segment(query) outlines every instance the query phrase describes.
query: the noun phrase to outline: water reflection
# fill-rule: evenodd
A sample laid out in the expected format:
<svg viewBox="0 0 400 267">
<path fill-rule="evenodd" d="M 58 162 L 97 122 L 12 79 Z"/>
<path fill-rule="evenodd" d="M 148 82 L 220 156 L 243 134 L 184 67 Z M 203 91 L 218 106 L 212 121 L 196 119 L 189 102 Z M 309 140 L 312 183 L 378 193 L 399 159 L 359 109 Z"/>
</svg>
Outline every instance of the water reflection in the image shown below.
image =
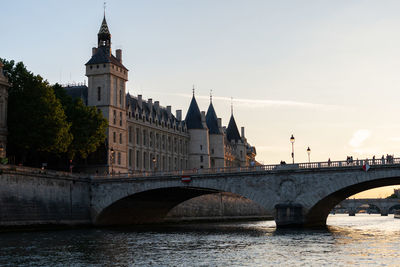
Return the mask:
<svg viewBox="0 0 400 267">
<path fill-rule="evenodd" d="M 10 266 L 113 266 L 261 266 L 284 265 L 305 266 L 334 265 L 338 266 L 359 265 L 397 265 L 397 259 L 400 255 L 398 248 L 400 244 L 400 221 L 392 218 L 370 215 L 352 217 L 341 215 L 329 216 L 328 222 L 329 228 L 321 230 L 292 230 L 288 229 L 276 230 L 274 221 L 254 222 L 172 225 L 156 227 L 69 230 L 65 231 L 13 233 L 2 233 L 0 241 L 0 266 Z"/>
</svg>

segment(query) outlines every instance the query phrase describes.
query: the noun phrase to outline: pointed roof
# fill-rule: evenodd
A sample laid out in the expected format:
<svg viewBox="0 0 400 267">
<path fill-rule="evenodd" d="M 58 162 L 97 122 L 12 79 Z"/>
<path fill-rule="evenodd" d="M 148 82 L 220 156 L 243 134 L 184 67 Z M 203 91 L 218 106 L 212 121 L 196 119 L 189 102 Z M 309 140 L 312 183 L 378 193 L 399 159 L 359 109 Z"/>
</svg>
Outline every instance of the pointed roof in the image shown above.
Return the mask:
<svg viewBox="0 0 400 267">
<path fill-rule="evenodd" d="M 103 20 L 101 26 L 98 33 L 99 35 L 102 34 L 108 34 L 109 36 L 110 32 L 106 21 L 106 19 L 104 15 Z"/>
<path fill-rule="evenodd" d="M 227 130 L 226 131 L 226 135 L 229 142 L 231 142 L 231 140 L 235 140 L 236 142 L 240 140 L 241 139 L 235 120 L 233 114 L 232 114 L 230 118 L 230 119 Z"/>
<path fill-rule="evenodd" d="M 193 96 L 190 105 L 185 118 L 185 122 L 187 126 L 187 129 L 204 129 L 201 118 L 201 114 L 197 103 L 194 94 Z"/>
<path fill-rule="evenodd" d="M 212 102 L 210 102 L 209 108 L 208 108 L 206 116 L 206 123 L 209 130 L 209 134 L 221 134 L 221 132 L 218 126 L 218 121 L 216 113 L 213 106 Z"/>
</svg>

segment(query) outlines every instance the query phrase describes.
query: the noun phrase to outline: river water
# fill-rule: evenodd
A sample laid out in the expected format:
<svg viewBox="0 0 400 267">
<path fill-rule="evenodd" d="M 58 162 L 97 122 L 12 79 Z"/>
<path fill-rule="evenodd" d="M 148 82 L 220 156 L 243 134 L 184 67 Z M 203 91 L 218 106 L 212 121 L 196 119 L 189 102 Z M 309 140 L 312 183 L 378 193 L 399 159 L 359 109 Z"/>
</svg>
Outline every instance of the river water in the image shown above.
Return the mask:
<svg viewBox="0 0 400 267">
<path fill-rule="evenodd" d="M 384 217 L 377 215 L 358 215 L 354 217 L 343 215 L 330 215 L 328 219 L 328 230 L 276 230 L 274 221 L 173 225 L 149 228 L 87 229 L 73 230 L 0 233 L 0 266 L 278 266 L 320 266 L 324 265 L 335 266 L 400 266 L 400 221 L 391 215 Z"/>
</svg>

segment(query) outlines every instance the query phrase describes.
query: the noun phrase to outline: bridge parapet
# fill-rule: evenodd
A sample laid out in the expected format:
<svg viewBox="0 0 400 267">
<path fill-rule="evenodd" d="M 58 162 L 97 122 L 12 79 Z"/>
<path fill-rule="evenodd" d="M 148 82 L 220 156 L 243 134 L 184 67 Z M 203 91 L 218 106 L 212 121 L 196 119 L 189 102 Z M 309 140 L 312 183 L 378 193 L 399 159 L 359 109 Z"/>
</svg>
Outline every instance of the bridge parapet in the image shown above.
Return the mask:
<svg viewBox="0 0 400 267">
<path fill-rule="evenodd" d="M 340 161 L 312 162 L 289 164 L 277 164 L 253 166 L 241 167 L 208 168 L 206 169 L 197 169 L 174 171 L 136 171 L 127 173 L 123 173 L 104 175 L 91 175 L 93 179 L 124 178 L 128 178 L 139 177 L 143 178 L 156 177 L 181 176 L 202 175 L 213 174 L 211 175 L 220 174 L 246 173 L 263 172 L 272 172 L 270 173 L 279 172 L 313 171 L 329 170 L 338 169 L 336 170 L 361 169 L 366 162 L 372 168 L 379 166 L 380 167 L 400 167 L 400 158 L 390 158 L 389 160 L 385 159 L 346 160 Z"/>
</svg>

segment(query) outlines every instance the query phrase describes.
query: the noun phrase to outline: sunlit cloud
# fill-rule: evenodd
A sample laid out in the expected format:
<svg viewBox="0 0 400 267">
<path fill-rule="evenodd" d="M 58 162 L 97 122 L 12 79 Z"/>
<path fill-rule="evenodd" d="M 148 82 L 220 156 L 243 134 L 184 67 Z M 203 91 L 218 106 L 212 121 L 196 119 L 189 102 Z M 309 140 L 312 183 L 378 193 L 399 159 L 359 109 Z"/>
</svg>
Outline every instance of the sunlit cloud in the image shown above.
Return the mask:
<svg viewBox="0 0 400 267">
<path fill-rule="evenodd" d="M 360 129 L 355 132 L 349 142 L 349 145 L 352 147 L 357 148 L 361 146 L 365 140 L 366 140 L 371 136 L 371 132 L 368 130 L 364 129 Z"/>
<path fill-rule="evenodd" d="M 400 137 L 392 137 L 388 139 L 390 140 L 388 141 L 400 142 Z"/>
<path fill-rule="evenodd" d="M 342 106 L 323 104 L 313 103 L 296 101 L 286 100 L 281 100 L 259 99 L 235 98 L 216 96 L 212 96 L 212 99 L 227 102 L 232 102 L 236 107 L 240 106 L 241 107 L 261 108 L 270 107 L 292 107 L 312 109 L 338 109 Z M 172 93 L 160 92 L 150 91 L 152 92 L 147 91 L 147 93 L 150 93 L 162 95 L 177 96 L 186 98 L 190 98 L 193 96 L 190 94 Z M 197 99 L 208 99 L 211 97 L 208 95 L 199 95 L 195 94 Z"/>
</svg>

